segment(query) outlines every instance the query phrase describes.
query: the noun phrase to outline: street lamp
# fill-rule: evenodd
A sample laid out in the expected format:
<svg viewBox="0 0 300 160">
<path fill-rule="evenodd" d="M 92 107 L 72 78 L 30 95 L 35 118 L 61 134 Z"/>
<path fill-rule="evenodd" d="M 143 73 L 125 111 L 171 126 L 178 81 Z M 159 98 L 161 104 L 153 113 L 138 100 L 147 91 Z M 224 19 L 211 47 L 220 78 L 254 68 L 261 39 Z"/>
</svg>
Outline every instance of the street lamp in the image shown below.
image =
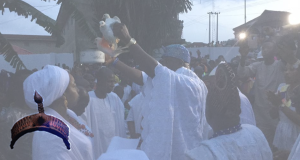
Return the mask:
<svg viewBox="0 0 300 160">
<path fill-rule="evenodd" d="M 290 14 L 288 18 L 290 25 L 295 25 L 300 24 L 300 18 L 295 14 Z"/>
<path fill-rule="evenodd" d="M 244 40 L 247 36 L 248 35 L 244 32 L 241 32 L 239 35 L 239 40 Z"/>
</svg>

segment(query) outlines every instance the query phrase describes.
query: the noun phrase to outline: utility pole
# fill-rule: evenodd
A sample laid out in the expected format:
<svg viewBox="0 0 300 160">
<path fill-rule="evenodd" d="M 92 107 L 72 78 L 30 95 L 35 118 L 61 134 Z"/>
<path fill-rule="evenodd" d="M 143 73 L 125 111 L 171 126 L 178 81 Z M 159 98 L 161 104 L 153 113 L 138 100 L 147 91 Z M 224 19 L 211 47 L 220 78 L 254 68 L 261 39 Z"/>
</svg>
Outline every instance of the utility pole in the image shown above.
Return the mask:
<svg viewBox="0 0 300 160">
<path fill-rule="evenodd" d="M 244 12 L 245 16 L 245 25 L 246 23 L 246 0 L 244 0 L 244 8 L 245 14 Z"/>
<path fill-rule="evenodd" d="M 217 25 L 216 28 L 217 26 L 216 33 L 216 42 L 218 42 L 218 15 L 221 13 L 219 12 L 218 12 L 213 13 L 217 15 Z"/>
<path fill-rule="evenodd" d="M 213 14 L 213 12 L 208 12 L 209 16 L 209 39 L 208 44 L 212 43 L 211 42 L 211 14 Z"/>
</svg>

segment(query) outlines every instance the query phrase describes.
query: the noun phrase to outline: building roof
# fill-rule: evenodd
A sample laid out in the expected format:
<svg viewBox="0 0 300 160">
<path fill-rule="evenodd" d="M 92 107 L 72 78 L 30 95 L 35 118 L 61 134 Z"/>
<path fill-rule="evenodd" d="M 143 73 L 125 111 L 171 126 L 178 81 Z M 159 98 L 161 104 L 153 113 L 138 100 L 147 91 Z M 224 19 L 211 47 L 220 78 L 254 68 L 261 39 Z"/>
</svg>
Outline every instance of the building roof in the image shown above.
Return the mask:
<svg viewBox="0 0 300 160">
<path fill-rule="evenodd" d="M 250 21 L 235 28 L 232 29 L 236 32 L 237 32 L 241 30 L 246 30 L 260 26 L 261 26 L 280 27 L 285 25 L 288 24 L 288 15 L 290 15 L 290 13 L 289 12 L 277 11 L 265 10 L 260 16 Z"/>
<path fill-rule="evenodd" d="M 56 40 L 57 39 L 51 36 L 39 35 L 27 35 L 11 34 L 3 34 L 4 37 L 8 40 L 17 40 L 32 41 L 53 41 L 55 42 Z"/>
<path fill-rule="evenodd" d="M 12 46 L 14 50 L 15 51 L 20 55 L 28 55 L 33 54 L 33 53 L 25 49 L 15 45 L 12 45 Z"/>
</svg>

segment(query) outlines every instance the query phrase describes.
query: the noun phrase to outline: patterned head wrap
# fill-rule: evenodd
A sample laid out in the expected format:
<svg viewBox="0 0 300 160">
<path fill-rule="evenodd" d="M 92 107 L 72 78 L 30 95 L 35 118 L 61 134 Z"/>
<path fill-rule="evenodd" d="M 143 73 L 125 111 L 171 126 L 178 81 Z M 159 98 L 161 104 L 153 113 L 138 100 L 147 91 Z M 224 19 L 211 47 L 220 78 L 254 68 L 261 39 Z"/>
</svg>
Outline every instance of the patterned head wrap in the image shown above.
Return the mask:
<svg viewBox="0 0 300 160">
<path fill-rule="evenodd" d="M 209 86 L 208 87 L 208 91 L 207 100 L 206 102 L 208 107 L 212 108 L 214 110 L 215 114 L 223 115 L 226 117 L 230 118 L 234 118 L 239 117 L 240 112 L 241 114 L 240 101 L 239 92 L 236 83 L 236 78 L 234 73 L 230 66 L 226 63 L 221 63 L 216 70 L 214 82 Z"/>
<path fill-rule="evenodd" d="M 163 47 L 165 54 L 161 57 L 172 57 L 177 58 L 182 60 L 186 63 L 190 63 L 190 58 L 191 60 L 189 52 L 184 46 L 177 44 L 172 44 L 174 45 L 170 45 L 166 47 Z"/>
</svg>

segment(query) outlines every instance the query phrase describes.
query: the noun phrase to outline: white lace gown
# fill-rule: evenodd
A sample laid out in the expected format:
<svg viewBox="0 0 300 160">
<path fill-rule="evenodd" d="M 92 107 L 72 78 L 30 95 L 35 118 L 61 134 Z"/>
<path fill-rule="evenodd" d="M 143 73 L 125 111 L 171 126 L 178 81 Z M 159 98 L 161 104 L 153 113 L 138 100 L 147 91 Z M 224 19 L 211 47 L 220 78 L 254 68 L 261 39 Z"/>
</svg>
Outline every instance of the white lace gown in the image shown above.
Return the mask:
<svg viewBox="0 0 300 160">
<path fill-rule="evenodd" d="M 290 153 L 288 160 L 299 160 L 300 156 L 300 135 L 299 135 Z"/>
<path fill-rule="evenodd" d="M 186 152 L 186 160 L 273 160 L 272 153 L 267 141 L 262 132 L 255 126 L 247 124 L 243 124 L 241 130 L 232 134 L 219 136 L 215 138 L 209 140 L 203 141 L 201 143 L 198 147 L 193 149 Z"/>
<path fill-rule="evenodd" d="M 282 111 L 279 111 L 279 114 L 280 120 L 277 126 L 274 138 L 273 145 L 279 149 L 282 150 L 292 151 L 291 150 L 297 138 L 300 133 L 300 127 L 292 122 Z M 294 107 L 290 107 L 291 110 L 295 111 L 295 109 Z"/>
<path fill-rule="evenodd" d="M 155 69 L 155 76 L 152 80 L 149 76 L 142 92 L 144 97 L 141 114 L 143 118 L 142 123 L 143 130 L 142 131 L 142 136 L 143 142 L 140 148 L 146 153 L 150 160 L 183 160 L 185 151 L 193 148 L 200 144 L 200 143 L 204 138 L 204 127 L 206 123 L 205 112 L 207 89 L 204 83 L 190 70 L 183 68 L 178 69 L 176 72 L 170 70 L 159 64 Z"/>
</svg>

